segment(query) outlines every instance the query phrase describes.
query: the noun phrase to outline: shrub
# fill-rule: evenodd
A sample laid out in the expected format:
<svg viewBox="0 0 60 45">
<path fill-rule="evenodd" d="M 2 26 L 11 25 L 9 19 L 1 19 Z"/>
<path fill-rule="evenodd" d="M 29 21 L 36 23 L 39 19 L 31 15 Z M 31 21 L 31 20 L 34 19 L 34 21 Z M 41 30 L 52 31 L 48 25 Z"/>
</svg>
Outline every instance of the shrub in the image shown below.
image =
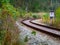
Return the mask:
<svg viewBox="0 0 60 45">
<path fill-rule="evenodd" d="M 3 43 L 6 31 L 7 30 L 0 30 L 0 45 L 4 44 Z"/>
<path fill-rule="evenodd" d="M 28 36 L 27 34 L 24 40 L 24 42 L 28 42 Z"/>
<path fill-rule="evenodd" d="M 50 14 L 47 14 L 43 15 L 42 19 L 43 17 L 43 22 L 45 23 L 49 23 L 50 20 L 49 15 Z"/>
<path fill-rule="evenodd" d="M 1 0 L 2 3 L 9 3 L 11 1 L 9 0 Z"/>
<path fill-rule="evenodd" d="M 25 18 L 26 11 L 22 9 L 19 7 L 18 6 L 17 11 L 19 11 L 20 15 L 20 18 Z"/>
<path fill-rule="evenodd" d="M 32 31 L 31 34 L 36 35 L 36 32 L 34 31 Z"/>
<path fill-rule="evenodd" d="M 10 14 L 9 16 L 7 11 L 6 14 L 5 12 L 3 16 L 8 16 L 7 17 L 8 18 L 4 20 L 3 18 L 4 24 L 5 25 L 3 25 L 7 31 L 4 42 L 5 45 L 12 45 L 10 44 L 15 45 L 17 45 L 17 43 L 19 32 L 17 27 L 16 27 L 14 19 L 13 19 Z M 6 24 L 4 23 L 7 22 Z M 5 18 L 6 18 L 6 17 L 5 17 Z"/>
<path fill-rule="evenodd" d="M 56 23 L 55 21 L 56 26 L 60 26 L 60 7 L 58 7 L 55 11 L 55 15 L 56 17 L 55 19 Z"/>
<path fill-rule="evenodd" d="M 36 19 L 40 17 L 39 16 L 34 14 L 34 16 L 32 13 L 32 17 Z"/>
<path fill-rule="evenodd" d="M 15 23 L 15 22 L 14 18 L 15 20 L 19 15 L 20 13 L 15 9 L 17 8 L 15 8 L 11 5 L 9 3 L 7 4 L 3 4 L 1 9 L 0 10 L 1 14 L 0 12 L 0 23 L 2 20 L 2 26 L 0 26 L 0 31 L 1 31 L 2 30 L 6 30 L 6 32 L 5 36 L 2 36 L 5 34 L 1 32 L 0 33 L 1 35 L 0 39 L 1 38 L 4 37 L 3 40 L 2 39 L 3 43 L 2 41 L 3 44 L 4 45 L 19 45 L 17 44 L 18 42 L 19 31 Z M 4 1 L 5 1 L 6 0 L 4 0 Z"/>
<path fill-rule="evenodd" d="M 3 9 L 9 13 L 16 21 L 17 17 L 19 17 L 20 14 L 19 11 L 15 10 L 17 9 L 12 6 L 13 5 L 8 4 L 4 4 L 3 7 Z"/>
</svg>

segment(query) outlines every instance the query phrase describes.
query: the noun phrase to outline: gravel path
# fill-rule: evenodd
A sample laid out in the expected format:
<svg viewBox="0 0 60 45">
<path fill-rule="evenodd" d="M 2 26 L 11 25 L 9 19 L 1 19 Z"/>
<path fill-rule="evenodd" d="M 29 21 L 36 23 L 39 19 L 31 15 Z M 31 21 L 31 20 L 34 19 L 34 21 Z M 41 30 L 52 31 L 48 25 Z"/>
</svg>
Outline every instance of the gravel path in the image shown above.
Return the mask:
<svg viewBox="0 0 60 45">
<path fill-rule="evenodd" d="M 57 38 L 50 36 L 47 34 L 40 32 L 34 30 L 26 26 L 21 24 L 22 23 L 16 22 L 16 25 L 17 23 L 19 30 L 20 28 L 20 41 L 23 41 L 21 42 L 22 44 L 20 45 L 60 45 L 60 39 L 58 38 Z M 36 33 L 36 35 L 31 34 L 32 31 L 35 31 Z M 28 41 L 26 42 L 23 40 L 27 37 L 28 37 Z"/>
</svg>

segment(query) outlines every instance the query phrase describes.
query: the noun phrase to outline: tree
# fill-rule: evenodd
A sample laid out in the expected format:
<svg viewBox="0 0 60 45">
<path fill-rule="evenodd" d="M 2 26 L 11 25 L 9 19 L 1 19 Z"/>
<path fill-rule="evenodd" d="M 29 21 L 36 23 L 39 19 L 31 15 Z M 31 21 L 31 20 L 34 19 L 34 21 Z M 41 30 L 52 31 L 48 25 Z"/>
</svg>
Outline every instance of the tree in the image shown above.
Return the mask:
<svg viewBox="0 0 60 45">
<path fill-rule="evenodd" d="M 60 6 L 60 0 L 15 0 L 11 0 L 11 2 L 15 7 L 20 7 L 22 9 L 29 11 L 34 11 L 32 12 L 36 11 L 34 12 L 41 11 L 49 11 L 51 7 L 52 8 L 56 9 L 56 7 Z M 12 2 L 13 1 L 13 4 Z M 51 1 L 52 1 L 52 2 L 51 3 Z"/>
</svg>

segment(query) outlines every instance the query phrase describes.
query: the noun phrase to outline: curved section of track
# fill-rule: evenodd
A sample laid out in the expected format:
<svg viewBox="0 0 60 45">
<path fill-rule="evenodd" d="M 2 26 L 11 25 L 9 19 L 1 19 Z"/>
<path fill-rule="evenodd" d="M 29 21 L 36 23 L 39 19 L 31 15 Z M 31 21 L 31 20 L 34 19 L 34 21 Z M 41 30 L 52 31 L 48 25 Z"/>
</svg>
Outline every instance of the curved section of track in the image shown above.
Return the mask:
<svg viewBox="0 0 60 45">
<path fill-rule="evenodd" d="M 37 25 L 34 24 L 30 22 L 32 20 L 23 20 L 22 23 L 27 26 L 37 30 L 40 31 L 42 31 L 43 32 L 51 35 L 60 37 L 60 31 L 53 29 L 52 29 L 45 27 Z"/>
<path fill-rule="evenodd" d="M 46 27 L 52 29 L 54 29 L 60 31 L 60 29 L 57 28 L 52 26 L 47 25 L 42 23 L 38 23 L 34 22 L 34 20 L 30 21 L 31 23 L 41 26 Z"/>
</svg>

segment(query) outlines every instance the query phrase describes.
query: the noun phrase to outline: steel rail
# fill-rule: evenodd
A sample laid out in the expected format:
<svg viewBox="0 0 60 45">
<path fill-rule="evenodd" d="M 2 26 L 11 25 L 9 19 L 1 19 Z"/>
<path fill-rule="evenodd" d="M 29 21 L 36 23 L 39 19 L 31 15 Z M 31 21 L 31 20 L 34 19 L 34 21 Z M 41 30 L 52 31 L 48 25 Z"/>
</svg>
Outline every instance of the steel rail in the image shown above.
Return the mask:
<svg viewBox="0 0 60 45">
<path fill-rule="evenodd" d="M 34 24 L 30 22 L 32 20 L 24 20 L 22 21 L 21 22 L 21 23 L 27 26 L 37 30 L 48 34 L 56 37 L 60 37 L 60 31 L 53 29 L 52 29 L 45 27 Z"/>
</svg>

